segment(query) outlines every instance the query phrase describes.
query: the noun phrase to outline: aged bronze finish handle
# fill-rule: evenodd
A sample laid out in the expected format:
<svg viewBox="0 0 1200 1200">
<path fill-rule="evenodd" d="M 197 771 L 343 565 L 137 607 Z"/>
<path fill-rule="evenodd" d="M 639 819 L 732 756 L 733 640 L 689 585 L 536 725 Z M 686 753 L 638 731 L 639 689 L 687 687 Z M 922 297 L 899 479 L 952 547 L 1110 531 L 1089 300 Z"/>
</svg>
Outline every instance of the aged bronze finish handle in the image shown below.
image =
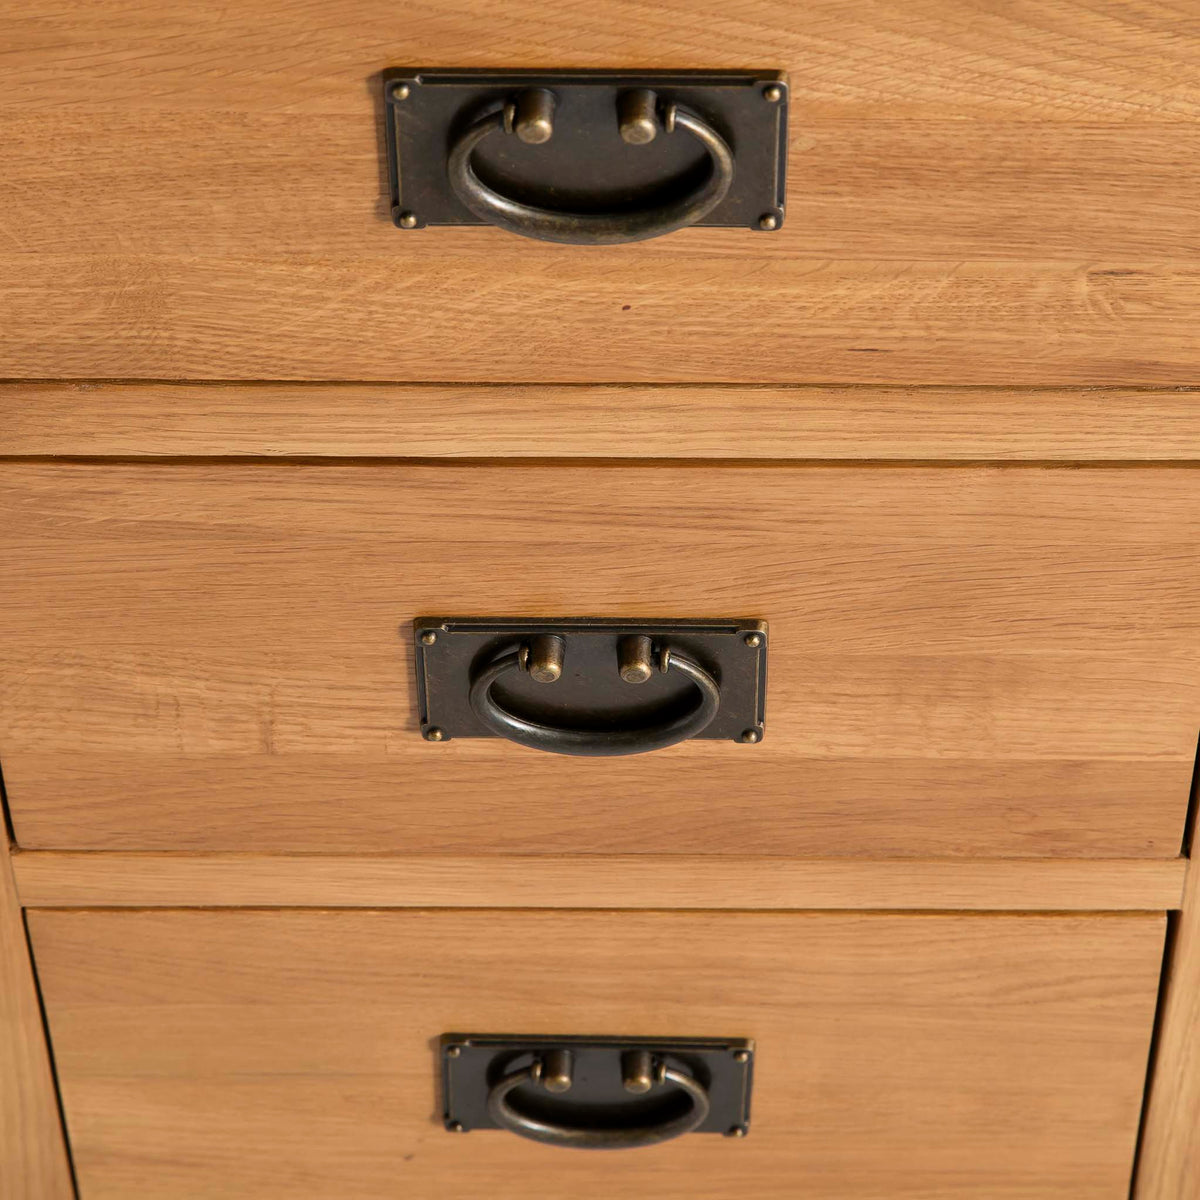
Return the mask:
<svg viewBox="0 0 1200 1200">
<path fill-rule="evenodd" d="M 570 1049 L 554 1049 L 536 1058 L 530 1066 L 505 1074 L 491 1087 L 487 1099 L 487 1114 L 497 1126 L 529 1139 L 550 1145 L 587 1149 L 628 1149 L 654 1145 L 694 1131 L 707 1120 L 711 1107 L 708 1090 L 691 1075 L 657 1061 L 647 1049 L 630 1050 L 621 1057 L 624 1090 L 633 1095 L 644 1095 L 656 1088 L 671 1086 L 686 1099 L 686 1107 L 649 1123 L 612 1124 L 608 1121 L 596 1124 L 557 1122 L 543 1112 L 522 1111 L 510 1101 L 510 1094 L 523 1085 L 532 1084 L 553 1095 L 569 1092 L 572 1086 L 573 1057 Z"/>
<path fill-rule="evenodd" d="M 661 672 L 676 671 L 692 682 L 697 693 L 695 704 L 683 713 L 673 712 L 661 721 L 635 727 L 597 730 L 543 724 L 521 716 L 503 707 L 492 694 L 493 685 L 509 673 L 526 672 L 538 683 L 553 684 L 561 677 L 565 653 L 564 639 L 552 634 L 534 636 L 530 641 L 496 656 L 473 676 L 470 687 L 470 705 L 477 718 L 493 733 L 533 749 L 580 756 L 613 756 L 639 753 L 665 748 L 698 735 L 712 723 L 720 708 L 720 687 L 715 678 L 696 663 L 664 646 L 655 650 L 651 637 L 633 634 L 618 643 L 618 670 L 625 683 L 636 684 L 648 681 L 656 666 Z"/>
<path fill-rule="evenodd" d="M 466 207 L 480 219 L 523 236 L 562 243 L 599 245 L 639 241 L 666 234 L 702 220 L 724 200 L 734 180 L 734 153 L 724 138 L 694 112 L 676 104 L 660 105 L 656 93 L 648 88 L 629 89 L 618 97 L 616 116 L 620 135 L 629 146 L 645 145 L 656 138 L 661 127 L 669 136 L 683 129 L 707 150 L 711 170 L 696 186 L 658 206 L 625 212 L 571 212 L 522 202 L 489 187 L 478 177 L 471 162 L 477 145 L 496 133 L 515 137 L 529 145 L 550 142 L 554 129 L 555 94 L 544 88 L 525 90 L 505 106 L 476 120 L 453 142 L 448 161 L 448 175 L 453 190 Z"/>
<path fill-rule="evenodd" d="M 608 1149 L 643 1147 L 685 1134 L 706 1134 L 738 1139 L 748 1137 L 755 1045 L 748 1039 L 446 1033 L 440 1038 L 442 1120 L 447 1131 L 456 1134 L 499 1129 L 554 1146 Z"/>
</svg>

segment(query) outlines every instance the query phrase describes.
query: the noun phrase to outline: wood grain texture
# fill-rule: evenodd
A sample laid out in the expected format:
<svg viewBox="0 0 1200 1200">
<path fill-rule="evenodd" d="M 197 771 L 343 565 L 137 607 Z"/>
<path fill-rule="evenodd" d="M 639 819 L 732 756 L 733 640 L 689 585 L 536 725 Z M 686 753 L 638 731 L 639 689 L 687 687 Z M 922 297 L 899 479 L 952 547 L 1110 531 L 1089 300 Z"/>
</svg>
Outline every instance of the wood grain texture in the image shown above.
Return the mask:
<svg viewBox="0 0 1200 1200">
<path fill-rule="evenodd" d="M 517 0 L 500 13 L 482 0 L 417 0 L 406 5 L 403 22 L 382 0 L 346 0 L 334 22 L 318 0 L 267 3 L 234 11 L 213 0 L 178 7 L 151 0 L 112 0 L 101 9 L 82 0 L 32 6 L 7 0 L 0 8 L 10 60 L 0 85 L 0 101 L 16 112 L 37 113 L 59 103 L 83 113 L 138 104 L 157 115 L 164 109 L 293 112 L 307 116 L 358 111 L 371 71 L 402 64 L 501 67 L 562 64 L 565 46 L 577 67 L 746 68 L 748 64 L 779 62 L 795 65 L 798 107 L 811 116 L 945 121 L 1005 117 L 1026 121 L 1194 122 L 1200 115 L 1200 88 L 1193 69 L 1200 29 L 1188 6 L 1167 0 L 1048 0 L 1040 5 L 983 9 L 964 0 L 880 0 L 866 7 L 848 0 L 811 0 L 802 11 L 752 0 L 563 0 L 552 10 Z"/>
<path fill-rule="evenodd" d="M 6 1200 L 73 1200 L 74 1194 L 55 1087 L 50 1068 L 39 1001 L 30 962 L 24 923 L 9 863 L 8 839 L 0 828 L 0 1195 Z"/>
<path fill-rule="evenodd" d="M 1197 859 L 1200 840 L 1193 835 L 1183 907 L 1168 943 L 1168 959 L 1160 1027 L 1144 1118 L 1138 1173 L 1133 1200 L 1178 1200 L 1200 1194 L 1200 864 Z"/>
<path fill-rule="evenodd" d="M 655 259 L 656 248 L 613 247 L 611 261 L 569 256 L 567 247 L 514 250 L 500 231 L 480 230 L 463 236 L 476 252 L 453 263 L 359 258 L 221 259 L 172 256 L 0 256 L 0 299 L 7 321 L 0 368 L 8 377 L 112 377 L 582 381 L 593 380 L 1048 385 L 1173 385 L 1194 383 L 1200 347 L 1191 317 L 1200 305 L 1200 266 L 1175 263 L 1093 267 L 1066 263 L 806 261 L 798 266 L 783 258 Z"/>
<path fill-rule="evenodd" d="M 1200 238 L 1191 165 L 1200 153 L 1194 61 L 1200 53 L 1200 25 L 1184 6 L 1152 0 L 1056 0 L 984 11 L 968 0 L 782 5 L 760 0 L 563 0 L 552 15 L 531 0 L 497 6 L 485 0 L 407 3 L 401 20 L 389 0 L 350 0 L 335 23 L 310 0 L 267 0 L 231 18 L 227 4 L 203 0 L 182 10 L 152 0 L 4 2 L 0 7 L 6 71 L 0 90 L 0 374 L 7 376 L 423 380 L 630 381 L 1194 385 L 1200 349 L 1191 317 L 1200 301 Z M 491 230 L 395 231 L 382 193 L 379 70 L 407 62 L 511 67 L 562 62 L 566 46 L 572 66 L 783 67 L 793 72 L 789 220 L 777 236 L 697 229 L 643 245 L 590 250 L 526 242 Z"/>
<path fill-rule="evenodd" d="M 93 382 L 0 384 L 0 454 L 103 456 L 322 456 L 468 458 L 508 457 L 959 460 L 1128 461 L 1200 459 L 1200 391 L 1115 389 L 855 388 L 685 385 L 681 386 L 579 385 L 202 384 Z"/>
<path fill-rule="evenodd" d="M 986 260 L 1062 260 L 1078 263 L 1186 261 L 1200 254 L 1191 164 L 1200 154 L 1200 133 L 1192 125 L 994 122 L 813 119 L 797 114 L 789 146 L 793 176 L 787 231 L 766 240 L 739 230 L 703 230 L 615 256 L 603 248 L 527 246 L 482 229 L 399 234 L 379 193 L 379 143 L 369 103 L 356 86 L 352 113 L 299 118 L 293 113 L 198 112 L 95 111 L 84 121 L 69 107 L 5 116 L 13 138 L 5 151 L 6 251 L 44 255 L 90 255 L 103 245 L 123 254 L 239 258 L 322 253 L 417 271 L 478 269 L 488 246 L 517 263 L 586 260 L 634 269 L 631 259 L 702 260 L 733 278 L 739 264 L 805 260 L 865 258 L 884 262 Z M 46 146 L 64 150 L 53 171 L 47 171 Z M 289 205 L 286 217 L 275 207 L 282 196 Z"/>
<path fill-rule="evenodd" d="M 0 502 L 10 514 L 0 548 L 20 568 L 0 595 L 1 737 L 17 839 L 27 848 L 442 853 L 722 853 L 820 857 L 1041 856 L 1175 858 L 1179 853 L 1200 715 L 1200 472 L 1186 468 L 643 467 L 366 464 L 15 464 L 3 466 Z M 766 741 L 755 747 L 700 741 L 647 756 L 600 761 L 537 754 L 493 739 L 420 740 L 411 677 L 411 619 L 429 615 L 755 616 L 771 622 Z"/>
<path fill-rule="evenodd" d="M 921 910 L 1074 911 L 1160 911 L 1180 907 L 1186 860 L 803 860 L 745 856 L 516 856 L 494 857 L 141 854 L 29 851 L 18 854 L 13 863 L 21 900 L 28 907 L 434 907 Z"/>
<path fill-rule="evenodd" d="M 83 1193 L 91 1200 L 213 1200 L 233 1195 L 301 1200 L 340 1195 L 417 1200 L 525 1200 L 531 1193 L 597 1200 L 643 1192 L 673 1200 L 792 1200 L 801 1191 L 832 1200 L 976 1200 L 1117 1200 L 1126 1197 L 1154 1010 L 1164 922 L 1162 915 L 1068 917 L 506 912 L 40 912 L 30 913 Z M 458 1138 L 440 1128 L 433 1039 L 450 1031 L 748 1037 L 757 1039 L 752 1131 L 743 1141 L 701 1136 L 634 1154 L 570 1155 L 486 1131 Z"/>
</svg>

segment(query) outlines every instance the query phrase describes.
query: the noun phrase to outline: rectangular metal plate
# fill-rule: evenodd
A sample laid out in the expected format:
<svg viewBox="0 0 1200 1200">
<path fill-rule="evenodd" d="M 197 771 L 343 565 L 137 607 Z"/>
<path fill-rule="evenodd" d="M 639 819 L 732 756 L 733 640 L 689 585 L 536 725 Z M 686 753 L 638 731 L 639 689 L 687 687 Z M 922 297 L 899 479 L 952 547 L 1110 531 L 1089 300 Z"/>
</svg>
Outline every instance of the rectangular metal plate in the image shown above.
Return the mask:
<svg viewBox="0 0 1200 1200">
<path fill-rule="evenodd" d="M 456 1034 L 442 1036 L 440 1046 L 443 1089 L 443 1119 L 447 1129 L 456 1132 L 499 1128 L 487 1114 L 487 1091 L 500 1075 L 528 1066 L 535 1053 L 560 1048 L 572 1050 L 575 1060 L 574 1080 L 569 1094 L 576 1103 L 617 1104 L 630 1099 L 620 1086 L 620 1054 L 629 1049 L 647 1049 L 669 1066 L 681 1068 L 705 1085 L 712 1106 L 708 1118 L 695 1132 L 745 1136 L 749 1129 L 755 1042 L 747 1039 L 574 1037 Z"/>
<path fill-rule="evenodd" d="M 617 95 L 632 88 L 651 88 L 664 100 L 691 108 L 722 135 L 735 153 L 736 172 L 730 193 L 699 225 L 746 228 L 763 232 L 762 219 L 774 217 L 773 230 L 782 226 L 785 210 L 787 75 L 781 71 L 510 71 L 398 68 L 383 73 L 392 215 L 399 228 L 419 229 L 429 225 L 478 225 L 484 223 L 464 206 L 450 187 L 446 167 L 450 145 L 466 123 L 525 89 L 543 86 L 558 97 L 554 137 L 544 145 L 527 145 L 508 137 L 500 158 L 483 146 L 479 153 L 485 166 L 516 180 L 529 203 L 538 195 L 555 197 L 546 207 L 576 207 L 590 197 L 616 195 L 630 200 L 654 191 L 705 159 L 695 140 L 681 135 L 661 136 L 646 146 L 629 146 L 619 138 L 616 116 Z"/>
<path fill-rule="evenodd" d="M 618 638 L 642 633 L 686 656 L 713 675 L 720 686 L 721 702 L 717 716 L 698 738 L 758 742 L 764 737 L 767 637 L 767 623 L 753 619 L 639 621 L 626 618 L 519 619 L 423 617 L 414 622 L 415 661 L 422 735 L 437 729 L 439 742 L 458 737 L 492 737 L 469 706 L 469 685 L 472 674 L 482 663 L 538 634 L 557 634 L 567 641 L 563 675 L 554 685 L 535 684 L 525 676 L 514 685 L 514 706 L 533 719 L 553 724 L 580 725 L 580 716 L 602 723 L 608 718 L 623 724 L 646 723 L 667 704 L 686 700 L 692 685 L 683 679 L 658 673 L 636 687 L 624 682 L 618 674 L 616 652 Z"/>
</svg>

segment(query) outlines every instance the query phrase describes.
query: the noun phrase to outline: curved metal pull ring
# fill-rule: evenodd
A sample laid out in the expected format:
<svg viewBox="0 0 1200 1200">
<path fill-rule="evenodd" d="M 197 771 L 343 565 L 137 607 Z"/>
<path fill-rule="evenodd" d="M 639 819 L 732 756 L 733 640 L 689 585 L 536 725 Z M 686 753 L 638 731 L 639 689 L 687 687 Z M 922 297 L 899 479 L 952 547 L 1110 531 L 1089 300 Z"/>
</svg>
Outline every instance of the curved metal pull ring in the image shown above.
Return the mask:
<svg viewBox="0 0 1200 1200">
<path fill-rule="evenodd" d="M 632 242 L 664 235 L 702 220 L 725 199 L 734 178 L 734 155 L 726 141 L 694 112 L 674 105 L 668 111 L 667 130 L 682 129 L 697 139 L 710 155 L 711 173 L 694 189 L 657 207 L 624 213 L 573 213 L 523 203 L 492 189 L 480 180 L 472 167 L 472 154 L 479 144 L 494 133 L 507 131 L 508 125 L 504 111 L 496 111 L 477 120 L 453 143 L 448 160 L 449 181 L 458 197 L 473 214 L 487 222 L 522 236 L 561 243 L 602 245 Z"/>
<path fill-rule="evenodd" d="M 720 703 L 720 688 L 713 676 L 691 660 L 664 649 L 660 657 L 663 670 L 674 670 L 687 677 L 696 687 L 698 696 L 696 705 L 686 712 L 655 724 L 633 728 L 597 731 L 546 725 L 526 719 L 502 707 L 492 695 L 492 685 L 503 676 L 523 669 L 523 650 L 517 649 L 505 653 L 489 662 L 471 679 L 470 706 L 478 718 L 491 732 L 530 748 L 577 756 L 615 756 L 646 752 L 671 746 L 695 736 L 704 730 L 718 714 Z"/>
<path fill-rule="evenodd" d="M 682 1114 L 654 1124 L 593 1128 L 555 1123 L 520 1111 L 510 1104 L 508 1095 L 523 1084 L 541 1081 L 541 1063 L 536 1061 L 533 1065 L 506 1075 L 494 1084 L 488 1094 L 487 1106 L 489 1115 L 497 1125 L 523 1137 L 546 1144 L 581 1149 L 629 1149 L 655 1145 L 692 1132 L 705 1122 L 710 1112 L 710 1100 L 706 1090 L 692 1075 L 659 1064 L 653 1077 L 656 1084 L 671 1084 L 685 1093 L 691 1104 Z"/>
</svg>

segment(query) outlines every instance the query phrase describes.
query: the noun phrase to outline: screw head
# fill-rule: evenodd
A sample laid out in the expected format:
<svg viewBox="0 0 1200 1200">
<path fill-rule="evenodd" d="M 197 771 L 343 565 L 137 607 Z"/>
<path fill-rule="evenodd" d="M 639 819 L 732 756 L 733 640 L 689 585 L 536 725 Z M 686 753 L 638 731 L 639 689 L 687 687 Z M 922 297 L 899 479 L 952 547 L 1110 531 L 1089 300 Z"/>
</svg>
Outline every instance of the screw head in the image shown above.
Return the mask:
<svg viewBox="0 0 1200 1200">
<path fill-rule="evenodd" d="M 773 213 L 768 213 L 761 216 L 758 221 L 758 229 L 765 231 L 772 231 L 778 228 L 780 223 L 778 215 Z"/>
<path fill-rule="evenodd" d="M 457 1121 L 452 1121 L 447 1126 L 448 1131 L 455 1133 L 461 1133 L 465 1132 L 462 1123 Z"/>
<path fill-rule="evenodd" d="M 735 1061 L 741 1064 L 749 1063 L 751 1055 L 748 1050 L 743 1049 L 735 1052 L 733 1057 Z"/>
<path fill-rule="evenodd" d="M 763 645 L 764 639 L 763 635 L 758 632 L 751 632 L 744 637 L 744 642 L 748 647 L 757 648 Z"/>
<path fill-rule="evenodd" d="M 747 729 L 741 735 L 740 742 L 749 744 L 758 743 L 762 738 L 762 732 L 757 729 Z"/>
<path fill-rule="evenodd" d="M 768 102 L 776 103 L 782 100 L 784 96 L 784 90 L 779 84 L 772 84 L 765 87 L 762 94 Z"/>
<path fill-rule="evenodd" d="M 415 228 L 418 223 L 418 219 L 415 213 L 409 211 L 401 212 L 399 219 L 399 224 L 402 228 L 409 229 Z"/>
<path fill-rule="evenodd" d="M 410 88 L 407 84 L 399 83 L 392 88 L 392 97 L 396 100 L 402 100 L 407 99 L 410 94 Z"/>
<path fill-rule="evenodd" d="M 726 1136 L 737 1138 L 743 1138 L 747 1136 L 747 1130 L 745 1126 L 738 1125 L 730 1128 Z"/>
<path fill-rule="evenodd" d="M 443 730 L 437 727 L 430 727 L 425 731 L 424 736 L 426 740 L 433 742 L 441 742 L 445 740 L 445 734 Z"/>
<path fill-rule="evenodd" d="M 462 1047 L 458 1045 L 450 1045 L 445 1052 L 448 1058 L 457 1058 L 461 1056 L 462 1052 Z"/>
<path fill-rule="evenodd" d="M 421 632 L 419 640 L 423 645 L 433 645 L 437 640 L 437 632 L 431 629 L 427 629 Z"/>
</svg>

